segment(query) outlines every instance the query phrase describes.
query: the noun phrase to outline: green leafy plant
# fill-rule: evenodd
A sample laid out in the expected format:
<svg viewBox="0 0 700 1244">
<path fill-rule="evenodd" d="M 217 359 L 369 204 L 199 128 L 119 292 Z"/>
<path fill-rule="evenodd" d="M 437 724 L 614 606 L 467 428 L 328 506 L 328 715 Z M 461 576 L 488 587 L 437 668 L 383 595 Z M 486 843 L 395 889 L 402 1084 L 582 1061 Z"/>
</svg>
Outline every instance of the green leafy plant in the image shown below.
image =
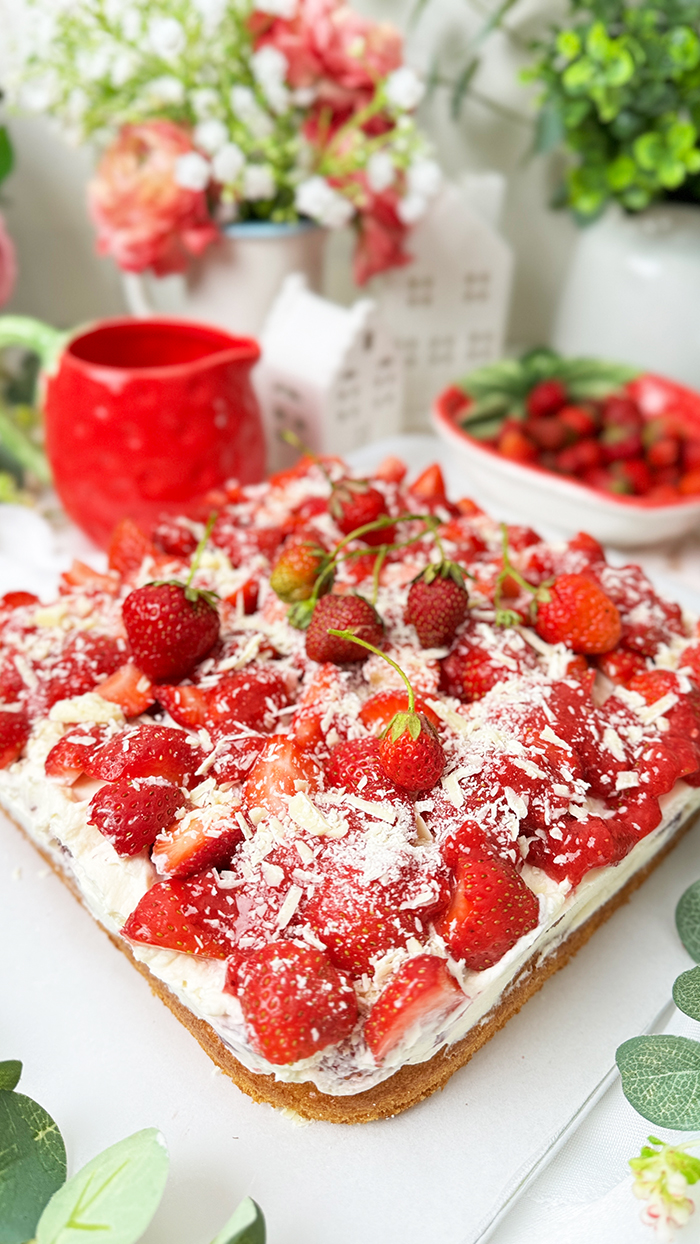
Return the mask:
<svg viewBox="0 0 700 1244">
<path fill-rule="evenodd" d="M 2 1244 L 79 1244 L 96 1234 L 107 1244 L 133 1244 L 142 1237 L 160 1203 L 168 1176 L 169 1160 L 164 1138 L 156 1128 L 144 1129 L 106 1149 L 70 1178 L 66 1179 L 66 1149 L 56 1122 L 35 1101 L 15 1091 L 23 1067 L 19 1060 L 0 1062 L 0 1219 Z M 252 1199 L 246 1197 L 216 1237 L 212 1244 L 265 1244 L 265 1222 L 261 1211 Z"/>
<path fill-rule="evenodd" d="M 614 392 L 637 375 L 637 370 L 624 365 L 592 359 L 565 358 L 548 348 L 541 347 L 529 351 L 517 359 L 505 359 L 470 372 L 457 386 L 471 401 L 465 414 L 459 416 L 460 425 L 471 435 L 479 439 L 489 439 L 496 436 L 505 418 L 523 420 L 526 416 L 526 399 L 531 390 L 542 381 L 557 380 L 562 382 L 572 403 L 601 399 Z"/>
<path fill-rule="evenodd" d="M 543 85 L 535 146 L 540 153 L 564 146 L 571 160 L 558 204 L 570 206 L 581 222 L 596 218 L 613 199 L 633 213 L 671 195 L 700 201 L 700 0 L 660 0 L 631 3 L 627 0 L 572 0 L 572 16 L 566 25 L 552 28 L 547 38 L 535 45 L 537 60 L 524 76 Z"/>
</svg>

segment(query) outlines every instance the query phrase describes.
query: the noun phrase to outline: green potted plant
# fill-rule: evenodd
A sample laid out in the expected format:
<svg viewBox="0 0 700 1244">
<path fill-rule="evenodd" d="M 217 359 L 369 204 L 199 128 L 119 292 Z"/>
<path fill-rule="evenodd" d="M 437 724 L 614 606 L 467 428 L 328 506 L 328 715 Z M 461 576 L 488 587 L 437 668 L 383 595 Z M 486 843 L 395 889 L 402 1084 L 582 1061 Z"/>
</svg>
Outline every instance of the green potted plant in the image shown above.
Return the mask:
<svg viewBox="0 0 700 1244">
<path fill-rule="evenodd" d="M 569 208 L 582 228 L 557 312 L 553 343 L 565 353 L 603 355 L 663 372 L 700 387 L 700 355 L 695 324 L 700 318 L 700 9 L 699 0 L 643 0 L 635 5 L 627 0 L 572 0 L 570 16 L 536 45 L 536 60 L 526 76 L 542 86 L 535 148 L 542 152 L 563 149 L 566 164 L 556 203 Z"/>
</svg>

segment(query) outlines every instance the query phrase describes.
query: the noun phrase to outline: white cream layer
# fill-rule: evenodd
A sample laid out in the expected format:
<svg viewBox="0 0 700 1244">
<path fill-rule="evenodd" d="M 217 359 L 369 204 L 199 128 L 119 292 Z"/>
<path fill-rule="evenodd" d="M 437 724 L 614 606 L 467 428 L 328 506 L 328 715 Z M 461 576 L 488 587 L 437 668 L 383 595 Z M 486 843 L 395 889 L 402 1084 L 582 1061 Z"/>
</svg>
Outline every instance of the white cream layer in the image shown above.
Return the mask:
<svg viewBox="0 0 700 1244">
<path fill-rule="evenodd" d="M 325 1094 L 343 1096 L 369 1089 L 390 1076 L 401 1066 L 427 1061 L 443 1046 L 459 1041 L 476 1025 L 484 1021 L 505 990 L 535 953 L 545 958 L 657 854 L 686 819 L 700 806 L 700 791 L 680 783 L 662 800 L 663 820 L 658 828 L 638 843 L 619 864 L 591 871 L 574 891 L 549 879 L 542 871 L 525 865 L 523 877 L 540 898 L 540 923 L 492 968 L 474 973 L 452 964 L 465 992 L 464 1002 L 446 1018 L 437 1016 L 434 1025 L 418 1024 L 378 1069 L 361 1041 L 326 1051 L 292 1066 L 273 1066 L 250 1048 L 238 1000 L 223 992 L 225 963 L 165 950 L 130 944 L 131 953 L 196 1016 L 209 1024 L 241 1063 L 254 1072 L 272 1074 L 283 1083 L 311 1081 Z M 87 798 L 77 799 L 72 792 L 45 777 L 44 757 L 63 731 L 59 723 L 45 722 L 30 743 L 28 758 L 0 772 L 0 804 L 76 883 L 91 914 L 110 932 L 118 934 L 127 917 L 156 878 L 152 864 L 143 856 L 122 860 L 98 830 L 86 823 Z"/>
</svg>

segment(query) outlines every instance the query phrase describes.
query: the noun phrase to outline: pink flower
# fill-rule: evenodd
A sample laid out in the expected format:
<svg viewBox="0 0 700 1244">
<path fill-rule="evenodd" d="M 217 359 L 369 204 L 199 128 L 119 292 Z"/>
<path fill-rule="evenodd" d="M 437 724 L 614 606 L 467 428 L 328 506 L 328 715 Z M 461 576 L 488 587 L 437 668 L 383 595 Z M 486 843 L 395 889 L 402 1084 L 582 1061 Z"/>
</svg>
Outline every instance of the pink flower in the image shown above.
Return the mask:
<svg viewBox="0 0 700 1244">
<path fill-rule="evenodd" d="M 110 255 L 124 270 L 139 272 L 151 267 L 157 275 L 184 271 L 191 255 L 199 255 L 220 233 L 210 218 L 205 191 L 180 186 L 174 178 L 177 159 L 193 152 L 192 140 L 186 130 L 167 119 L 123 126 L 114 143 L 104 153 L 88 192 L 90 214 L 98 230 L 97 248 L 100 253 Z"/>
<path fill-rule="evenodd" d="M 357 106 L 369 99 L 377 83 L 402 64 L 402 37 L 390 24 L 373 22 L 361 16 L 340 0 L 301 0 L 294 19 L 269 18 L 258 12 L 251 21 L 257 49 L 269 43 L 285 55 L 288 63 L 287 84 L 293 89 L 315 86 L 329 104 L 347 105 L 352 97 L 363 97 L 355 101 Z"/>
<path fill-rule="evenodd" d="M 0 306 L 7 302 L 12 294 L 17 274 L 16 255 L 14 245 L 6 229 L 2 216 L 0 216 Z"/>
<path fill-rule="evenodd" d="M 397 214 L 397 194 L 392 189 L 371 197 L 366 208 L 360 212 L 358 220 L 358 236 L 353 259 L 353 276 L 357 285 L 363 285 L 372 277 L 388 269 L 405 265 L 411 262 L 411 256 L 403 249 L 408 230 Z"/>
</svg>

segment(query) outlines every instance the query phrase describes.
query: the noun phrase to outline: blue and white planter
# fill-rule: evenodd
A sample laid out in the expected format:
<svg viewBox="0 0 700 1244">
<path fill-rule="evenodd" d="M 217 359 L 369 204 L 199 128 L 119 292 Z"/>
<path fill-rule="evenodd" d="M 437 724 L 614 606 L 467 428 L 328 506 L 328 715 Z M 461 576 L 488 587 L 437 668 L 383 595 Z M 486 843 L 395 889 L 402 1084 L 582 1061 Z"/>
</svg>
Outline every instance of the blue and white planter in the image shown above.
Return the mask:
<svg viewBox="0 0 700 1244">
<path fill-rule="evenodd" d="M 170 314 L 219 326 L 236 335 L 257 337 L 286 276 L 293 272 L 303 272 L 312 290 L 321 290 L 326 231 L 309 220 L 292 224 L 252 221 L 226 225 L 220 241 L 208 247 L 201 257 L 192 261 L 186 275 L 160 278 L 147 274 L 125 273 L 122 279 L 128 310 L 137 317 Z"/>
</svg>

